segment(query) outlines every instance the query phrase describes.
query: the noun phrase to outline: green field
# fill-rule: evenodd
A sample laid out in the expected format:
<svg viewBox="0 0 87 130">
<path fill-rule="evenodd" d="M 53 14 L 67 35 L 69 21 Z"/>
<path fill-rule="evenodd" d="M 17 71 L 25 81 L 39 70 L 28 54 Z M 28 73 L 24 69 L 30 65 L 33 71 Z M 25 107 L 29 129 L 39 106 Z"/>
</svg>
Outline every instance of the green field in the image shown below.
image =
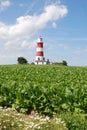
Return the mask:
<svg viewBox="0 0 87 130">
<path fill-rule="evenodd" d="M 0 66 L 0 106 L 5 107 L 10 107 L 15 109 L 19 112 L 25 113 L 29 113 L 33 110 L 38 112 L 40 114 L 44 114 L 48 116 L 52 117 L 53 113 L 55 113 L 60 116 L 64 121 L 65 119 L 68 129 L 70 126 L 70 130 L 86 130 L 87 128 L 87 77 L 87 67 L 68 67 L 53 65 L 6 65 L 4 66 Z M 71 125 L 70 123 L 69 121 L 71 121 Z"/>
</svg>

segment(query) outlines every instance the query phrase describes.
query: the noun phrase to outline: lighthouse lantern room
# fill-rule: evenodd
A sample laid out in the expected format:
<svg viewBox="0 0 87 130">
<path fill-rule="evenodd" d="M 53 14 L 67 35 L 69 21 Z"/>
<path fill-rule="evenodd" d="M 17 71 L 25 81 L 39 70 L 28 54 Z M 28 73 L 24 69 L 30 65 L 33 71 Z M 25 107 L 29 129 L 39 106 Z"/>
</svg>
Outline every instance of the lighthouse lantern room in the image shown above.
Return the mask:
<svg viewBox="0 0 87 130">
<path fill-rule="evenodd" d="M 46 63 L 43 50 L 43 41 L 42 37 L 39 37 L 37 41 L 36 48 L 36 57 L 35 64 L 46 64 Z"/>
</svg>

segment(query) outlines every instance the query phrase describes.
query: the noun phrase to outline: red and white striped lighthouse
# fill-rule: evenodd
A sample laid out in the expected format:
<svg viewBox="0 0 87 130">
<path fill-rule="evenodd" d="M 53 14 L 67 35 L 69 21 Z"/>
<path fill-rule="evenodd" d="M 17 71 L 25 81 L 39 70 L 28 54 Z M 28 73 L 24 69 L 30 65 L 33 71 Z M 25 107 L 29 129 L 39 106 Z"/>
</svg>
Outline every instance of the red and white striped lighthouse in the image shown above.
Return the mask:
<svg viewBox="0 0 87 130">
<path fill-rule="evenodd" d="M 42 37 L 39 37 L 37 41 L 36 50 L 36 59 L 35 63 L 38 64 L 46 64 L 45 58 L 44 58 L 43 45 L 43 41 Z"/>
</svg>

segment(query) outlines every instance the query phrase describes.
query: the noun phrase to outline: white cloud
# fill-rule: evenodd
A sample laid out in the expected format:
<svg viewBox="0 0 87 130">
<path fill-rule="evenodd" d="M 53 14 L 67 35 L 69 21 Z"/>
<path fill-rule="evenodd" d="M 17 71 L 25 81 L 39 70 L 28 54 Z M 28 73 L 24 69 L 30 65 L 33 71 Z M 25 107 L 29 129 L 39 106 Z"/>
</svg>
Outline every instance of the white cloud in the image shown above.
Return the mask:
<svg viewBox="0 0 87 130">
<path fill-rule="evenodd" d="M 66 7 L 61 5 L 61 6 L 54 5 L 50 5 L 46 7 L 45 6 L 45 10 L 42 14 L 33 16 L 26 15 L 28 16 L 22 16 L 16 19 L 16 24 L 14 25 L 8 26 L 3 23 L 0 23 L 0 38 L 4 40 L 7 40 L 24 37 L 24 38 L 27 37 L 31 36 L 37 31 L 44 28 L 47 24 L 47 23 L 51 21 L 55 21 L 59 19 L 64 17 L 67 13 L 67 9 Z"/>
<path fill-rule="evenodd" d="M 30 39 L 26 39 L 20 40 L 21 39 L 16 39 L 14 40 L 9 41 L 5 44 L 5 48 L 8 49 L 19 50 L 26 49 L 30 50 L 28 49 L 33 49 L 35 47 L 36 43 L 36 41 L 32 41 L 32 42 L 28 40 Z"/>
<path fill-rule="evenodd" d="M 11 5 L 10 1 L 8 0 L 2 0 L 0 3 L 0 11 L 3 11 L 4 10 Z"/>
<path fill-rule="evenodd" d="M 15 57 L 20 54 L 29 55 L 30 52 L 30 58 L 32 54 L 31 47 L 32 49 L 34 48 L 35 50 L 35 42 L 31 42 L 30 40 L 31 36 L 35 34 L 37 31 L 42 29 L 47 26 L 48 23 L 50 22 L 54 23 L 61 18 L 63 18 L 68 12 L 67 8 L 65 7 L 67 6 L 59 5 L 52 4 L 50 5 L 49 5 L 45 7 L 43 12 L 42 13 L 38 15 L 34 15 L 30 16 L 30 15 L 18 17 L 16 20 L 16 23 L 12 25 L 11 23 L 11 25 L 7 25 L 4 23 L 0 22 L 0 41 L 1 39 L 3 43 L 4 42 L 3 48 L 3 52 L 2 54 L 6 55 L 5 56 L 10 58 L 10 60 L 12 56 Z"/>
<path fill-rule="evenodd" d="M 58 47 L 60 47 L 64 49 L 64 50 L 68 50 L 70 47 L 68 45 L 64 44 L 58 44 Z"/>
<path fill-rule="evenodd" d="M 74 54 L 79 55 L 83 55 L 87 54 L 87 46 L 81 47 L 82 46 L 75 48 L 74 53 Z"/>
</svg>

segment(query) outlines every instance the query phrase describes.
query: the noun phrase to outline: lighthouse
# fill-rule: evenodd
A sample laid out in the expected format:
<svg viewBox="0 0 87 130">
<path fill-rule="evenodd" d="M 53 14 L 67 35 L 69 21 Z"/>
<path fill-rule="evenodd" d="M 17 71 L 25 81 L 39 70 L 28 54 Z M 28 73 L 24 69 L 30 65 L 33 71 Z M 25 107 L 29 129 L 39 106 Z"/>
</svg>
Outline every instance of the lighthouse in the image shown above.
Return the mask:
<svg viewBox="0 0 87 130">
<path fill-rule="evenodd" d="M 36 46 L 36 57 L 35 64 L 46 64 L 46 63 L 43 50 L 43 40 L 41 36 L 40 36 L 37 41 Z"/>
</svg>

